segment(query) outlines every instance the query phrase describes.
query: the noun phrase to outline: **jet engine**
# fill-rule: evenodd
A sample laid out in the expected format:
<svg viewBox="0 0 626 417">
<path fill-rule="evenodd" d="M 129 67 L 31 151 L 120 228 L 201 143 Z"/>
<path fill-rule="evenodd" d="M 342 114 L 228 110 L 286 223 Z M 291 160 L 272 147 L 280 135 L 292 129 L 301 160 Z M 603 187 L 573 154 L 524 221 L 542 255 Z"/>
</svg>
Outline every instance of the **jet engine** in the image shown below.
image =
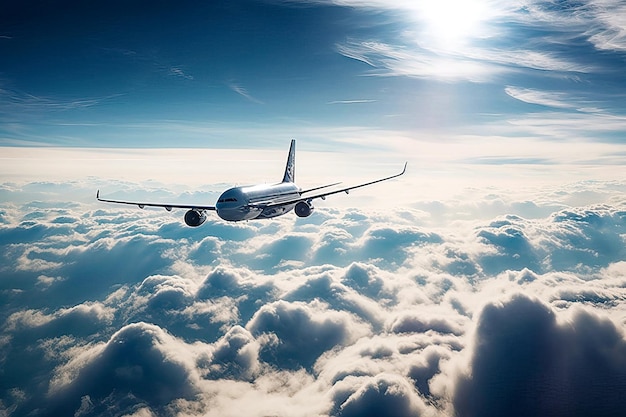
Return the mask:
<svg viewBox="0 0 626 417">
<path fill-rule="evenodd" d="M 298 217 L 306 217 L 310 216 L 314 209 L 314 207 L 309 203 L 311 202 L 299 201 L 295 206 L 294 210 L 295 212 Z"/>
<path fill-rule="evenodd" d="M 184 217 L 185 223 L 189 226 L 193 227 L 197 227 L 203 224 L 206 220 L 206 215 L 204 211 L 192 209 L 187 211 Z"/>
</svg>

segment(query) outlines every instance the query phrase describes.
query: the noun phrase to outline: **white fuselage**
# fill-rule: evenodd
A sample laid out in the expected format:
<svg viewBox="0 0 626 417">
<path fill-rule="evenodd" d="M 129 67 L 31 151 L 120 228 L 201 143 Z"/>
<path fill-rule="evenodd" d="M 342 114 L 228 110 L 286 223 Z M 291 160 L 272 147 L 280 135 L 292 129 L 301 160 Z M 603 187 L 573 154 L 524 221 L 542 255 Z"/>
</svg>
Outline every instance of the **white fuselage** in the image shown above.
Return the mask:
<svg viewBox="0 0 626 417">
<path fill-rule="evenodd" d="M 275 204 L 296 199 L 300 196 L 300 189 L 293 182 L 285 182 L 276 184 L 264 184 L 230 188 L 221 194 L 216 204 L 216 210 L 219 217 L 228 221 L 238 221 L 276 217 L 291 211 L 296 204 L 280 205 L 272 206 Z M 269 205 L 269 207 L 261 207 Z"/>
</svg>

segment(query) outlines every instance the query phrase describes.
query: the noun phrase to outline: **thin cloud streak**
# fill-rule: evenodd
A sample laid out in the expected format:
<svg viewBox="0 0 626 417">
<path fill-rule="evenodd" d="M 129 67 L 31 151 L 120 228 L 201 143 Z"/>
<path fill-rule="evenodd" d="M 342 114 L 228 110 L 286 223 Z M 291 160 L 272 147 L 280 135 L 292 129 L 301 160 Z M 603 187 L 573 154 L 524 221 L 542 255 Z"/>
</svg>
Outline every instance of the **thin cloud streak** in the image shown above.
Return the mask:
<svg viewBox="0 0 626 417">
<path fill-rule="evenodd" d="M 378 100 L 368 99 L 356 99 L 352 100 L 337 100 L 328 102 L 327 104 L 332 104 L 330 105 L 337 104 L 360 104 L 373 103 L 377 101 Z"/>
<path fill-rule="evenodd" d="M 433 78 L 448 81 L 466 80 L 478 82 L 486 81 L 496 74 L 504 70 L 488 63 L 451 56 L 442 56 L 428 51 L 420 52 L 406 46 L 396 46 L 379 42 L 369 41 L 354 41 L 336 46 L 338 52 L 347 57 L 358 60 L 367 64 L 374 68 L 365 75 L 380 76 L 399 76 L 423 78 Z"/>
<path fill-rule="evenodd" d="M 193 76 L 185 72 L 182 68 L 178 67 L 171 67 L 169 71 L 172 76 L 179 77 L 189 80 L 194 80 Z"/>
<path fill-rule="evenodd" d="M 123 94 L 116 94 L 104 97 L 86 98 L 78 98 L 62 100 L 52 97 L 39 96 L 0 88 L 0 101 L 5 104 L 0 106 L 0 117 L 3 113 L 8 114 L 18 109 L 22 112 L 33 113 L 58 112 L 80 109 L 84 109 L 96 106 L 113 99 L 123 96 Z"/>
<path fill-rule="evenodd" d="M 562 9 L 551 7 L 550 2 L 538 1 L 526 1 L 525 8 L 529 12 L 526 20 L 520 14 L 520 20 L 530 25 L 535 25 L 539 27 L 546 24 L 559 30 L 564 34 L 569 34 L 570 38 L 574 38 L 583 34 L 598 50 L 613 51 L 626 51 L 626 33 L 624 29 L 624 15 L 626 7 L 620 0 L 594 0 L 578 4 L 564 5 Z"/>
<path fill-rule="evenodd" d="M 240 85 L 240 84 L 233 82 L 229 82 L 228 86 L 231 90 L 245 98 L 251 102 L 258 104 L 264 104 L 263 102 L 257 99 L 250 94 L 247 89 Z"/>
<path fill-rule="evenodd" d="M 603 138 L 605 133 L 618 135 L 626 129 L 626 116 L 621 116 L 597 112 L 586 113 L 582 112 L 574 113 L 548 112 L 546 113 L 531 113 L 517 117 L 513 117 L 507 122 L 531 134 L 559 141 L 576 141 L 580 146 L 582 142 L 596 143 L 601 142 L 614 143 L 619 147 L 623 146 L 619 136 L 612 138 Z"/>
<path fill-rule="evenodd" d="M 506 94 L 518 100 L 528 103 L 551 107 L 570 109 L 577 108 L 578 106 L 572 103 L 573 99 L 564 93 L 543 91 L 521 88 L 509 86 L 505 88 Z"/>
</svg>

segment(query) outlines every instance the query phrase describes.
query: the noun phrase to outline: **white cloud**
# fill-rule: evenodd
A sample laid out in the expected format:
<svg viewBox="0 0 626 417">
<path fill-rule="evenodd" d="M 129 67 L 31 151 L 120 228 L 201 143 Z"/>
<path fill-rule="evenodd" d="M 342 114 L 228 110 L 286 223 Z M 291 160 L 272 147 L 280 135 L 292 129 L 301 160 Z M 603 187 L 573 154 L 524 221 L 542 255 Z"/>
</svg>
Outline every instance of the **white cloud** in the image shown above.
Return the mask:
<svg viewBox="0 0 626 417">
<path fill-rule="evenodd" d="M 507 410 L 507 402 L 485 401 L 486 386 L 499 385 L 504 398 L 535 415 L 537 411 L 525 395 L 506 396 L 521 387 L 549 409 L 557 410 L 562 402 L 574 399 L 572 412 L 582 412 L 604 400 L 599 416 L 624 405 L 610 391 L 624 376 L 623 356 L 626 315 L 624 248 L 626 229 L 623 183 L 594 181 L 557 187 L 528 186 L 508 194 L 495 188 L 477 188 L 417 210 L 319 209 L 308 221 L 288 216 L 274 220 L 230 225 L 212 217 L 202 228 L 188 228 L 173 214 L 135 209 L 57 204 L 57 193 L 73 193 L 79 185 L 33 186 L 41 203 L 3 204 L 6 222 L 0 225 L 2 266 L 0 352 L 4 380 L 11 391 L 0 392 L 3 409 L 24 415 L 38 408 L 68 415 L 95 415 L 113 410 L 118 415 L 327 415 L 369 415 L 383 407 L 400 415 L 415 414 L 435 416 Z M 577 375 L 576 381 L 594 379 L 605 389 L 583 393 L 581 385 L 562 378 L 561 370 Z M 534 372 L 543 376 L 560 394 L 549 397 L 532 385 Z M 601 366 L 589 367 L 581 357 L 594 357 Z M 36 270 L 22 266 L 38 262 Z"/>
<path fill-rule="evenodd" d="M 183 68 L 179 67 L 170 67 L 169 72 L 169 74 L 176 77 L 180 77 L 189 80 L 193 80 L 194 78 L 193 76 L 185 72 Z"/>
<path fill-rule="evenodd" d="M 510 87 L 505 88 L 505 92 L 510 96 L 516 99 L 527 103 L 559 108 L 575 108 L 575 105 L 573 105 L 566 94 L 557 92 L 544 92 L 536 90 L 519 88 L 510 86 Z"/>
<path fill-rule="evenodd" d="M 245 98 L 249 101 L 258 104 L 263 104 L 263 102 L 252 96 L 245 87 L 235 82 L 231 82 L 227 85 L 231 90 Z"/>
<path fill-rule="evenodd" d="M 449 81 L 466 80 L 476 82 L 492 82 L 498 75 L 520 70 L 537 70 L 561 73 L 584 73 L 600 71 L 599 64 L 586 64 L 573 56 L 569 57 L 554 46 L 560 44 L 575 44 L 574 39 L 584 33 L 598 49 L 620 50 L 623 46 L 623 30 L 619 30 L 619 13 L 622 6 L 613 1 L 600 1 L 593 4 L 559 8 L 547 5 L 541 1 L 530 1 L 512 5 L 505 2 L 483 1 L 410 2 L 402 1 L 327 1 L 334 4 L 369 10 L 380 10 L 389 12 L 389 18 L 401 23 L 406 28 L 394 42 L 385 42 L 373 39 L 353 40 L 338 46 L 339 52 L 345 56 L 362 61 L 375 69 L 370 74 L 379 75 L 416 77 Z"/>
<path fill-rule="evenodd" d="M 69 99 L 63 99 L 44 96 L 39 96 L 24 92 L 11 90 L 0 86 L 0 109 L 3 113 L 10 114 L 18 109 L 22 112 L 30 113 L 31 112 L 37 114 L 41 112 L 59 112 L 77 109 L 83 109 L 95 106 L 119 96 L 119 94 L 103 97 L 77 97 Z"/>
<path fill-rule="evenodd" d="M 406 20 L 414 20 L 428 24 L 427 29 L 437 28 L 437 36 L 463 36 L 477 39 L 486 38 L 493 34 L 502 35 L 503 29 L 498 26 L 503 22 L 515 22 L 544 29 L 548 26 L 559 34 L 558 39 L 563 40 L 583 34 L 599 49 L 608 50 L 624 50 L 626 43 L 623 20 L 625 6 L 618 0 L 596 0 L 588 2 L 557 5 L 541 0 L 531 0 L 515 3 L 503 1 L 475 1 L 465 2 L 449 1 L 441 2 L 437 5 L 403 0 L 307 0 L 308 3 L 322 3 L 374 10 L 399 11 Z"/>
<path fill-rule="evenodd" d="M 494 75 L 503 71 L 503 69 L 488 63 L 455 56 L 442 56 L 426 50 L 420 50 L 378 42 L 368 41 L 354 41 L 336 46 L 342 55 L 364 62 L 375 69 L 367 74 L 382 76 L 402 76 L 422 78 L 439 79 L 446 81 L 467 80 L 471 81 L 484 82 Z"/>
<path fill-rule="evenodd" d="M 335 405 L 331 413 L 338 416 L 347 417 L 387 415 L 397 417 L 413 415 L 421 415 L 430 414 L 423 398 L 418 395 L 407 379 L 394 374 L 381 373 L 373 377 L 366 377 L 346 378 L 335 385 L 333 392 L 333 398 Z"/>
<path fill-rule="evenodd" d="M 623 385 L 626 380 L 626 340 L 623 332 L 607 319 L 581 309 L 574 309 L 568 321 L 560 322 L 553 311 L 539 301 L 518 294 L 502 303 L 487 305 L 481 313 L 466 370 L 461 373 L 455 383 L 452 402 L 458 414 L 514 415 L 574 413 L 579 414 L 612 415 L 625 403 L 614 388 Z"/>
<path fill-rule="evenodd" d="M 369 326 L 356 320 L 351 314 L 341 311 L 330 310 L 324 303 L 314 301 L 310 303 L 277 301 L 260 308 L 247 325 L 248 329 L 257 337 L 261 336 L 263 345 L 260 353 L 265 362 L 276 365 L 281 369 L 289 369 L 310 368 L 321 354 L 335 347 L 352 343 L 370 332 Z"/>
<path fill-rule="evenodd" d="M 359 104 L 372 103 L 377 101 L 378 100 L 368 99 L 354 99 L 350 100 L 337 100 L 329 102 L 327 103 L 330 104 Z"/>
</svg>

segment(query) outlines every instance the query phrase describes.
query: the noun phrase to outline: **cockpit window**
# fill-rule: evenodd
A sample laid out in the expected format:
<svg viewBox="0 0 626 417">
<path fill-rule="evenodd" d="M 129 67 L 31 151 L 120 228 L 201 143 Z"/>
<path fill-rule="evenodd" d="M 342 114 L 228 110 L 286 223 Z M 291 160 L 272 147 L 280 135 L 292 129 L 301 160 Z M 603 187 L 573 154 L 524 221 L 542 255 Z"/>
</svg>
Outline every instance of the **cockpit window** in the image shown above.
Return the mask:
<svg viewBox="0 0 626 417">
<path fill-rule="evenodd" d="M 224 199 L 220 199 L 219 198 L 218 203 L 231 202 L 237 202 L 237 199 L 235 198 L 228 198 Z"/>
</svg>

